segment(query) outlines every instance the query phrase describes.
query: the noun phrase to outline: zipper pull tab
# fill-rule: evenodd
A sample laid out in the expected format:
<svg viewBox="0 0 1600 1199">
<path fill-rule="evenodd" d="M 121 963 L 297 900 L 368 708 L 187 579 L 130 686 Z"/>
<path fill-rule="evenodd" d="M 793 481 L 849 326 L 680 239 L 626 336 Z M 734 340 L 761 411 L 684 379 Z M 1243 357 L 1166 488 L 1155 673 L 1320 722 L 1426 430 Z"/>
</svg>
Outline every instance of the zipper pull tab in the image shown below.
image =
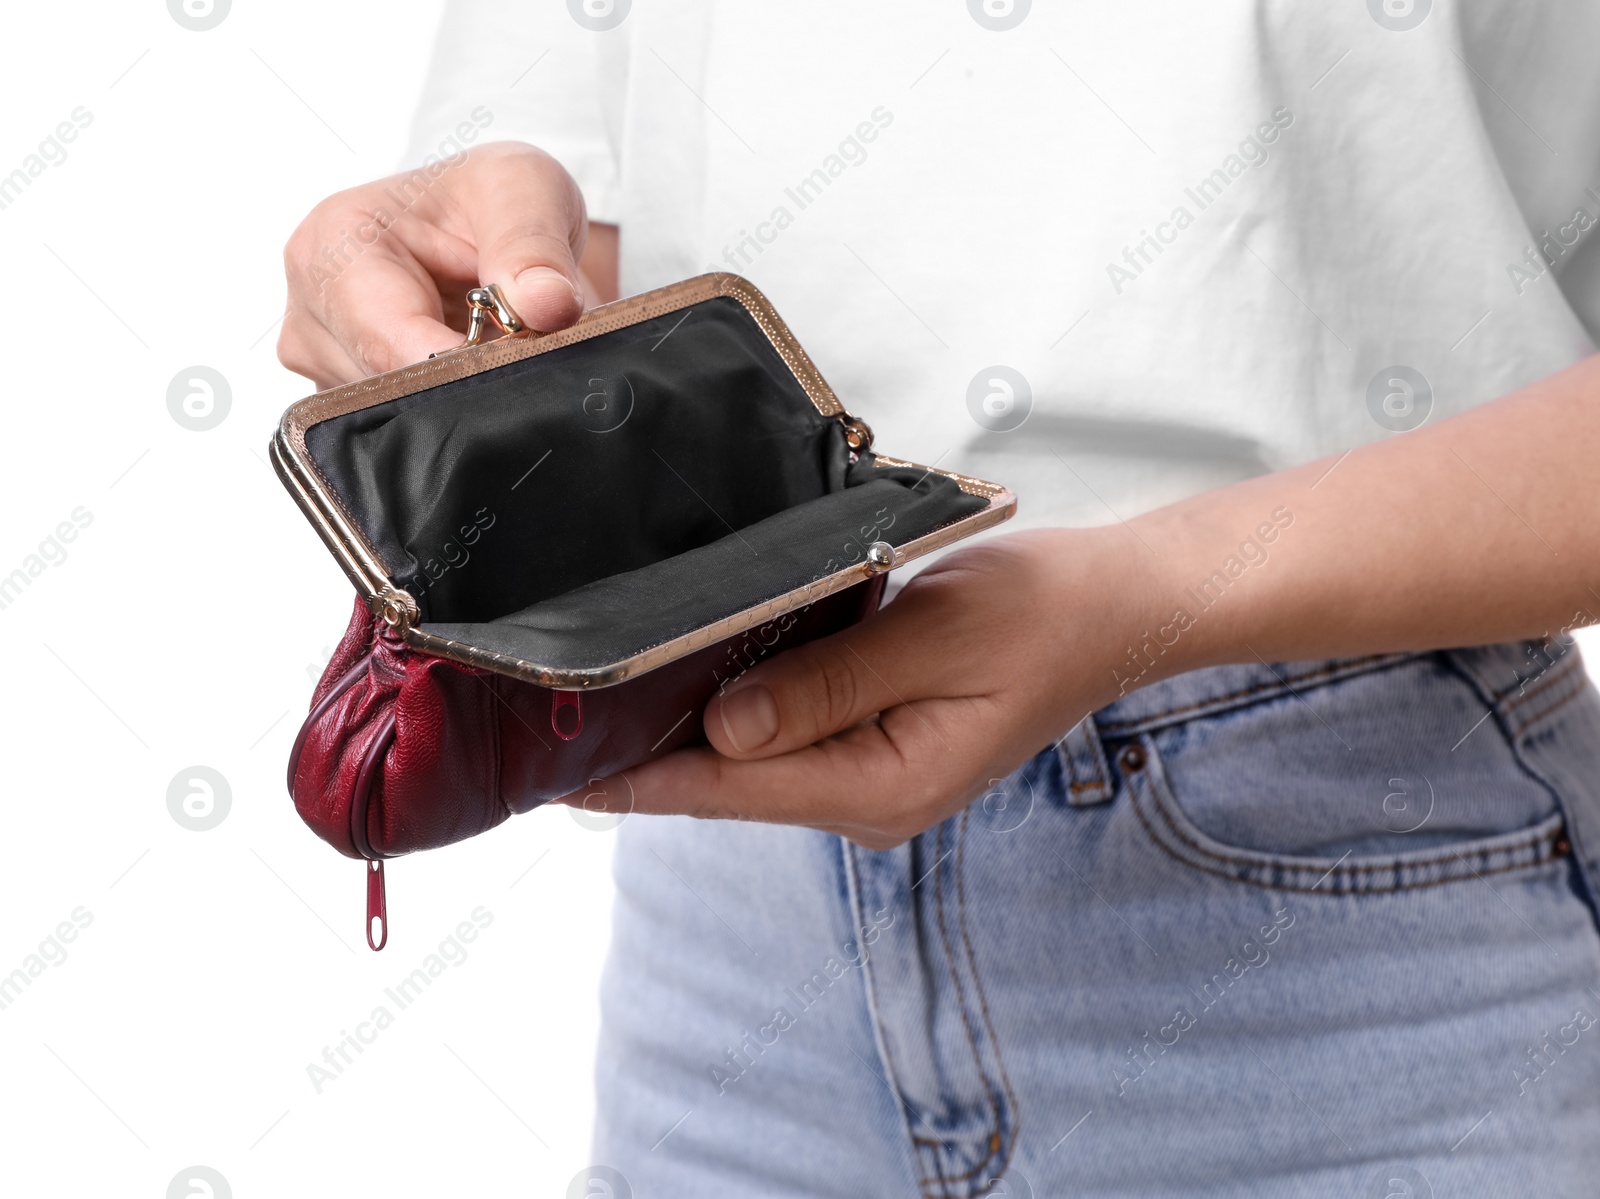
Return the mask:
<svg viewBox="0 0 1600 1199">
<path fill-rule="evenodd" d="M 388 931 L 384 866 L 383 860 L 369 860 L 366 864 L 367 897 L 366 904 L 366 936 L 369 947 L 374 951 L 381 951 L 386 944 Z M 374 921 L 378 927 L 376 941 L 374 937 Z"/>
<path fill-rule="evenodd" d="M 557 690 L 553 692 L 551 721 L 553 730 L 558 737 L 564 740 L 572 740 L 581 733 L 583 726 L 581 692 Z M 563 720 L 563 710 L 570 710 L 571 714 L 570 718 Z"/>
</svg>

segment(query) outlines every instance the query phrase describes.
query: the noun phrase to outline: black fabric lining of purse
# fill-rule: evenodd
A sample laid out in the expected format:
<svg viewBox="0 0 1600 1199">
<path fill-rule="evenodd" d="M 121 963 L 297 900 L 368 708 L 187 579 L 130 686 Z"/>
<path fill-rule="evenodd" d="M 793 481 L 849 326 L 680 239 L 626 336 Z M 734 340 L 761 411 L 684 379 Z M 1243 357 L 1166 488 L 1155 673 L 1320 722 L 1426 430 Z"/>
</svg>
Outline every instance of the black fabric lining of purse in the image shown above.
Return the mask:
<svg viewBox="0 0 1600 1199">
<path fill-rule="evenodd" d="M 869 453 L 852 463 L 840 423 L 819 413 L 754 319 L 736 300 L 721 297 L 432 389 L 318 423 L 307 430 L 307 450 L 369 541 L 422 608 L 424 630 L 560 670 L 605 666 L 805 585 L 861 559 L 874 539 L 898 546 L 981 509 L 988 503 L 936 473 L 874 466 Z"/>
</svg>

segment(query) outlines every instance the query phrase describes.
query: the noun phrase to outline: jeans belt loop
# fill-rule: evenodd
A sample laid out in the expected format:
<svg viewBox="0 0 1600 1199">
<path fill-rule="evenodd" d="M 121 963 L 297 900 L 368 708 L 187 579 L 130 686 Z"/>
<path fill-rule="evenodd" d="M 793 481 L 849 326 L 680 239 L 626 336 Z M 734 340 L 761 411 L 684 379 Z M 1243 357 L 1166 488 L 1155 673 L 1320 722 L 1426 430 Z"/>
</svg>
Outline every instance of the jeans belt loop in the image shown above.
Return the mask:
<svg viewBox="0 0 1600 1199">
<path fill-rule="evenodd" d="M 1099 733 L 1092 715 L 1087 715 L 1057 742 L 1057 748 L 1067 780 L 1068 803 L 1074 806 L 1090 806 L 1110 801 L 1114 789 Z"/>
</svg>

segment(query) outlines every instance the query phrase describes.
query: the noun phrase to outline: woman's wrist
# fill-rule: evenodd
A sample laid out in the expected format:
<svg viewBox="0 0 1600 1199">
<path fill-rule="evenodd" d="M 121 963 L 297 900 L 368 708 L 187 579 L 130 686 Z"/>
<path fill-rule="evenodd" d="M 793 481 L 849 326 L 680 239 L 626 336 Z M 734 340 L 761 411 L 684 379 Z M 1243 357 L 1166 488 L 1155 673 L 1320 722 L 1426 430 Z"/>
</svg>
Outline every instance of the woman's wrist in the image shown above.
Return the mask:
<svg viewBox="0 0 1600 1199">
<path fill-rule="evenodd" d="M 1084 530 L 1063 530 L 1059 552 L 1068 562 L 1062 593 L 1069 597 L 1065 611 L 1096 612 L 1102 632 L 1093 657 L 1109 688 L 1108 700 L 1189 670 L 1226 662 L 1254 660 L 1250 630 L 1262 630 L 1263 614 L 1281 603 L 1285 584 L 1281 559 L 1293 542 L 1299 517 L 1291 504 L 1274 502 L 1271 494 L 1258 494 L 1241 504 L 1237 495 L 1213 491 L 1120 524 Z"/>
<path fill-rule="evenodd" d="M 1049 531 L 1049 554 L 1060 568 L 1047 627 L 1057 628 L 1062 651 L 1070 658 L 1062 667 L 1087 682 L 1101 702 L 1109 702 L 1134 690 L 1204 664 L 1205 646 L 1199 604 L 1187 591 L 1201 580 L 1174 528 L 1164 522 L 1159 528 L 1125 524 Z"/>
<path fill-rule="evenodd" d="M 1600 393 L 1600 355 L 1510 396 L 1456 417 L 1332 457 L 1211 491 L 1136 518 L 1125 528 L 1145 556 L 1142 590 L 1173 608 L 1129 664 L 1146 668 L 1140 684 L 1202 666 L 1419 651 L 1524 638 L 1559 637 L 1600 614 L 1600 526 L 1595 501 L 1582 487 L 1600 446 L 1594 396 Z"/>
</svg>

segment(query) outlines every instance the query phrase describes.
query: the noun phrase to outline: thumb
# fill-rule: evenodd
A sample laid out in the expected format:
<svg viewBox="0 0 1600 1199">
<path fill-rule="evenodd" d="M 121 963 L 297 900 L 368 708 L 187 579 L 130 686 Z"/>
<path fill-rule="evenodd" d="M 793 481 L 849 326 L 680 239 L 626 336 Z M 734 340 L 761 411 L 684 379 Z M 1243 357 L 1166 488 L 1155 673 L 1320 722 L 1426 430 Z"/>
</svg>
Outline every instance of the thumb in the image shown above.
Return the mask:
<svg viewBox="0 0 1600 1199">
<path fill-rule="evenodd" d="M 478 148 L 474 171 L 453 191 L 478 251 L 479 283 L 499 285 L 516 314 L 533 330 L 545 332 L 563 328 L 579 318 L 584 308 L 579 263 L 588 232 L 584 201 L 576 182 L 554 158 L 532 147 L 515 143 L 502 143 Z"/>
<path fill-rule="evenodd" d="M 940 670 L 927 654 L 906 653 L 907 646 L 918 646 L 919 613 L 899 611 L 899 601 L 856 627 L 782 653 L 757 666 L 709 702 L 702 721 L 709 742 L 724 757 L 747 760 L 766 758 L 789 752 L 845 730 L 886 709 L 942 693 Z"/>
</svg>

